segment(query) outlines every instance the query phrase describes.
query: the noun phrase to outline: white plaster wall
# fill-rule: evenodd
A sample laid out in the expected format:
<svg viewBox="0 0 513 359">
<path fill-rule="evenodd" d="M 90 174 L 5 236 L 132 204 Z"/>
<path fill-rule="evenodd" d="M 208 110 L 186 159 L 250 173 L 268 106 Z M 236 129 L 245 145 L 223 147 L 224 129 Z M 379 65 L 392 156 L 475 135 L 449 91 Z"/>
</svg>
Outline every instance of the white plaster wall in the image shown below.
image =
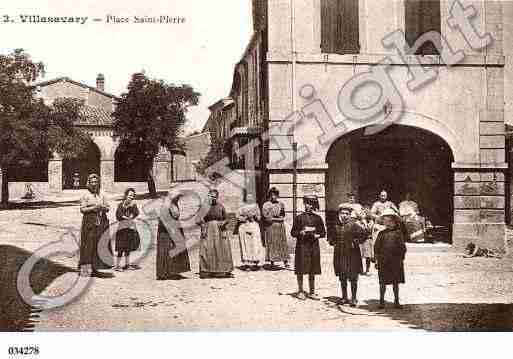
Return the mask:
<svg viewBox="0 0 513 359">
<path fill-rule="evenodd" d="M 362 54 L 377 54 L 390 53 L 390 50 L 385 50 L 381 43 L 381 39 L 386 35 L 396 30 L 405 30 L 404 0 L 359 0 L 360 42 Z M 294 0 L 295 8 L 295 14 L 296 52 L 301 53 L 321 53 L 320 45 L 321 37 L 321 20 L 320 15 L 321 9 L 320 0 Z M 291 0 L 271 0 L 269 4 L 269 52 L 274 53 L 291 54 Z M 477 11 L 477 15 L 473 20 L 475 27 L 481 34 L 488 30 L 496 41 L 488 50 L 489 53 L 502 54 L 503 27 L 501 21 L 501 5 L 511 1 L 487 1 L 486 10 L 484 0 L 461 0 L 463 6 L 473 6 Z M 474 55 L 481 54 L 481 52 L 470 48 L 459 31 L 449 27 L 447 21 L 450 16 L 450 10 L 453 4 L 453 0 L 441 1 L 441 32 L 455 49 L 461 49 L 468 55 Z M 489 24 L 485 27 L 485 20 Z"/>
<path fill-rule="evenodd" d="M 400 123 L 430 130 L 446 140 L 453 150 L 456 162 L 471 163 L 479 162 L 479 112 L 484 108 L 485 88 L 484 82 L 485 70 L 479 67 L 456 67 L 450 68 L 440 67 L 438 79 L 415 92 L 408 90 L 406 85 L 409 75 L 405 66 L 395 66 L 390 68 L 390 74 L 404 101 L 404 113 Z M 317 98 L 321 100 L 336 123 L 344 122 L 349 130 L 366 124 L 347 122 L 340 113 L 337 103 L 339 92 L 343 84 L 353 76 L 353 66 L 347 65 L 301 64 L 296 67 L 298 88 L 306 84 L 312 84 L 317 92 Z M 329 144 L 322 146 L 318 144 L 317 137 L 322 134 L 321 129 L 311 120 L 307 120 L 295 128 L 294 136 L 299 145 L 308 144 L 312 150 L 312 155 L 309 160 L 310 163 L 324 163 Z M 271 76 L 271 80 L 277 78 L 281 80 L 271 82 L 271 101 L 279 111 L 273 111 L 274 119 L 284 119 L 290 112 L 290 82 L 282 79 L 283 73 L 278 76 Z M 359 96 L 360 105 L 372 103 L 376 98 L 376 90 L 363 88 L 362 93 L 369 96 Z M 271 74 L 280 72 L 285 66 L 270 64 Z M 308 102 L 297 95 L 298 110 Z M 367 66 L 357 66 L 356 71 L 367 71 Z M 394 110 L 398 110 L 399 106 L 394 104 Z"/>
</svg>

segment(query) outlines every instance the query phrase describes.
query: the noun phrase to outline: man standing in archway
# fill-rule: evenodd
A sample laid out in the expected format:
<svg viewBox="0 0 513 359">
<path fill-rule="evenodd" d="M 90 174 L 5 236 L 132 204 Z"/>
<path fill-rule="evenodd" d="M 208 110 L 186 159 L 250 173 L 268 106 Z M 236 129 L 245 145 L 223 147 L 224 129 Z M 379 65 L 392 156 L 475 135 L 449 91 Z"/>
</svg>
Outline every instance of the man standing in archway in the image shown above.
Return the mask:
<svg viewBox="0 0 513 359">
<path fill-rule="evenodd" d="M 382 213 L 386 208 L 389 208 L 393 210 L 398 214 L 399 214 L 399 210 L 393 202 L 388 200 L 388 193 L 384 190 L 383 189 L 379 195 L 379 199 L 373 205 L 371 209 L 371 213 L 374 217 L 377 221 L 378 220 Z"/>
</svg>

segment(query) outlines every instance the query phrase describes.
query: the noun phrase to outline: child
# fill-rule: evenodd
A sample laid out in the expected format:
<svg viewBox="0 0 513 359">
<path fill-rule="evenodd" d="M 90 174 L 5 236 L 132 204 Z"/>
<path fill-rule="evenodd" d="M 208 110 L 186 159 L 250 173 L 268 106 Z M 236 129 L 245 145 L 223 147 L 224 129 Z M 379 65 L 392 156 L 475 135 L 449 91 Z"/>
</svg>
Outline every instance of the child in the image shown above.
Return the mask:
<svg viewBox="0 0 513 359">
<path fill-rule="evenodd" d="M 116 234 L 116 245 L 117 257 L 115 271 L 122 271 L 126 269 L 139 269 L 139 265 L 130 265 L 130 261 L 129 257 L 131 251 L 137 250 L 140 244 L 140 239 L 135 224 L 134 220 L 139 214 L 138 208 L 134 200 L 135 198 L 135 190 L 132 188 L 128 188 L 125 192 L 123 201 L 118 206 L 116 213 L 116 218 L 120 223 L 119 228 Z M 122 257 L 125 257 L 125 266 L 121 268 L 120 264 Z"/>
<path fill-rule="evenodd" d="M 353 307 L 357 306 L 358 275 L 363 271 L 360 244 L 367 239 L 368 234 L 361 224 L 358 224 L 355 218 L 351 216 L 352 210 L 351 204 L 344 203 L 339 206 L 335 237 L 330 239 L 330 244 L 334 246 L 334 253 L 333 262 L 335 275 L 338 276 L 341 284 L 342 296 L 340 304 L 349 304 Z M 348 300 L 347 289 L 348 282 L 350 282 L 351 288 L 351 301 Z"/>
<path fill-rule="evenodd" d="M 360 244 L 361 255 L 365 262 L 365 270 L 364 275 L 370 275 L 369 271 L 370 269 L 371 263 L 374 259 L 373 247 L 374 243 L 372 234 L 374 223 L 374 221 L 369 209 L 364 209 L 360 216 L 358 223 L 364 228 L 367 233 L 367 238 L 364 242 Z"/>
<path fill-rule="evenodd" d="M 405 242 L 407 235 L 404 230 L 404 227 L 399 224 L 401 220 L 399 216 L 394 210 L 387 208 L 382 212 L 381 217 L 382 222 L 385 228 L 378 234 L 374 248 L 374 253 L 376 261 L 376 266 L 378 273 L 380 288 L 380 309 L 384 308 L 384 298 L 386 290 L 386 285 L 393 284 L 394 298 L 395 308 L 401 308 L 399 300 L 399 283 L 405 283 L 404 268 L 403 262 L 405 258 L 406 250 Z"/>
</svg>

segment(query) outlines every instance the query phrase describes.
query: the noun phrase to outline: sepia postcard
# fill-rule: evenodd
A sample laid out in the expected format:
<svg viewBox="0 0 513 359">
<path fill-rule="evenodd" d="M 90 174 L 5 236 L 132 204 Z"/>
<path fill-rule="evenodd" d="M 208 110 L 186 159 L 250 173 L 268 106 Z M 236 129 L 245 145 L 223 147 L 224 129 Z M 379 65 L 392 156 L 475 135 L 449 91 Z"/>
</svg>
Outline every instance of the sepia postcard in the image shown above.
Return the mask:
<svg viewBox="0 0 513 359">
<path fill-rule="evenodd" d="M 143 343 L 177 343 L 199 349 L 211 356 L 210 345 L 220 346 L 212 332 L 252 333 L 240 342 L 233 356 L 289 355 L 317 355 L 297 346 L 309 345 L 309 333 L 331 343 L 352 338 L 358 350 L 350 355 L 367 355 L 364 345 L 388 346 L 405 338 L 383 339 L 389 333 L 512 332 L 513 324 L 512 140 L 513 136 L 513 1 L 457 0 L 167 0 L 121 1 L 5 0 L 0 8 L 0 264 L 0 339 L 0 358 L 77 356 L 109 348 L 103 355 L 165 355 L 129 349 L 139 334 Z M 299 336 L 285 345 L 285 355 L 269 332 L 295 333 Z M 99 343 L 75 354 L 83 336 Z M 180 339 L 183 332 L 195 332 L 196 337 Z M 95 339 L 87 336 L 101 332 L 109 335 Z M 368 335 L 359 342 L 354 332 Z M 205 347 L 196 345 L 207 334 Z"/>
</svg>

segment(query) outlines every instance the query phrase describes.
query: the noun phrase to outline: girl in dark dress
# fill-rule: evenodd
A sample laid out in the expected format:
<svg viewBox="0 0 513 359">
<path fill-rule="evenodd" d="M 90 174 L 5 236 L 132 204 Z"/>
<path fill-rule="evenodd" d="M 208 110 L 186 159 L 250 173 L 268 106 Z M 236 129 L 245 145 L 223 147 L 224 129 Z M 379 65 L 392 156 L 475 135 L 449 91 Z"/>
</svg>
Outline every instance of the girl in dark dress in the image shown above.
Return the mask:
<svg viewBox="0 0 513 359">
<path fill-rule="evenodd" d="M 130 252 L 138 249 L 140 244 L 140 240 L 134 220 L 139 214 L 138 207 L 134 201 L 135 195 L 135 191 L 132 187 L 125 191 L 124 199 L 118 206 L 116 213 L 116 218 L 119 223 L 119 228 L 116 234 L 115 248 L 117 252 L 117 256 L 115 270 L 120 271 L 128 269 L 139 269 L 139 266 L 135 265 L 130 265 Z M 125 266 L 121 268 L 120 263 L 123 257 L 125 257 Z"/>
<path fill-rule="evenodd" d="M 399 295 L 399 283 L 405 283 L 404 267 L 403 263 L 405 258 L 406 250 L 405 242 L 407 235 L 404 226 L 401 226 L 401 220 L 397 213 L 391 209 L 387 209 L 382 212 L 381 218 L 386 228 L 379 232 L 376 241 L 374 249 L 379 280 L 380 288 L 380 308 L 384 308 L 385 301 L 384 300 L 386 289 L 386 285 L 392 284 L 393 288 L 396 308 L 400 308 Z"/>
<path fill-rule="evenodd" d="M 345 304 L 349 303 L 353 307 L 357 306 L 357 298 L 358 278 L 363 269 L 360 248 L 360 244 L 366 240 L 368 234 L 363 226 L 357 223 L 355 218 L 351 217 L 353 207 L 349 204 L 340 204 L 338 212 L 338 216 L 336 226 L 335 238 L 329 242 L 334 246 L 334 271 L 340 280 L 342 292 L 341 304 Z M 352 299 L 348 301 L 347 286 L 348 281 L 350 282 Z"/>
<path fill-rule="evenodd" d="M 320 252 L 319 239 L 326 237 L 326 230 L 322 218 L 312 211 L 319 209 L 319 203 L 317 197 L 313 196 L 305 196 L 303 199 L 305 208 L 305 212 L 297 216 L 294 220 L 291 232 L 291 236 L 296 238 L 295 261 L 295 273 L 297 277 L 298 289 L 297 298 L 303 300 L 307 297 L 303 289 L 303 276 L 308 273 L 309 279 L 309 292 L 308 297 L 315 300 L 321 299 L 315 294 L 315 275 L 321 275 Z"/>
<path fill-rule="evenodd" d="M 157 251 L 156 274 L 157 280 L 173 280 L 182 279 L 181 273 L 189 272 L 191 270 L 189 257 L 184 232 L 179 223 L 180 211 L 178 204 L 181 195 L 171 195 L 167 203 L 162 207 L 161 214 L 159 218 L 157 240 Z"/>
<path fill-rule="evenodd" d="M 88 176 L 87 185 L 88 192 L 81 198 L 80 210 L 83 215 L 81 228 L 79 268 L 81 276 L 94 276 L 99 275 L 98 269 L 102 269 L 110 267 L 111 263 L 104 263 L 100 258 L 98 253 L 99 251 L 98 244 L 104 231 L 108 230 L 108 219 L 106 213 L 111 209 L 105 197 L 100 190 L 100 177 L 96 174 L 92 174 Z M 103 258 L 111 251 L 102 250 Z M 110 241 L 102 241 L 107 247 Z"/>
</svg>

